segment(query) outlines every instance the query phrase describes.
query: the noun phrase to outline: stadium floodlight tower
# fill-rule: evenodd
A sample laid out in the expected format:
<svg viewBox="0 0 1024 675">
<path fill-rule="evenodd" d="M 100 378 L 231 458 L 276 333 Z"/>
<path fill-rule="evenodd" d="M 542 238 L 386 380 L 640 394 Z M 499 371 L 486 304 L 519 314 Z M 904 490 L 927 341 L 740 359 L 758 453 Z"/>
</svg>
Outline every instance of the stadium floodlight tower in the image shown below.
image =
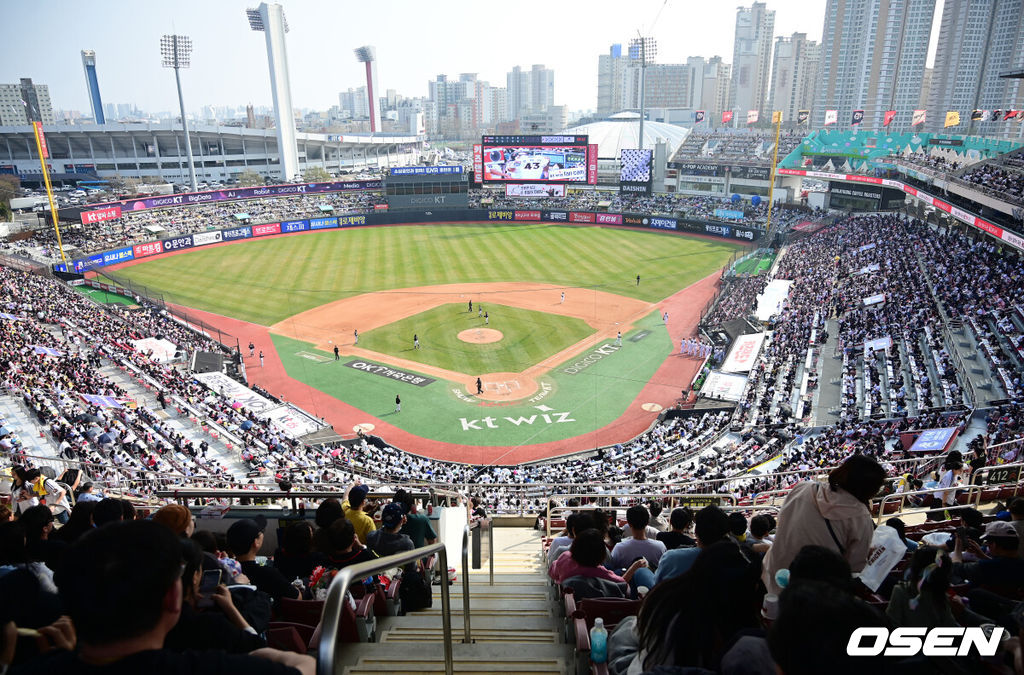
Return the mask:
<svg viewBox="0 0 1024 675">
<path fill-rule="evenodd" d="M 293 181 L 299 174 L 296 133 L 290 86 L 290 82 L 285 40 L 285 35 L 289 29 L 281 4 L 270 4 L 263 2 L 258 8 L 246 10 L 251 30 L 265 32 L 272 96 L 275 110 L 278 146 L 280 158 L 281 176 L 285 181 Z"/>
<path fill-rule="evenodd" d="M 91 50 L 82 50 L 81 54 L 87 85 L 94 122 L 99 125 L 105 124 L 105 120 L 96 71 L 96 60 L 95 51 Z"/>
<path fill-rule="evenodd" d="M 645 96 L 645 71 L 648 64 L 652 63 L 656 55 L 657 46 L 654 38 L 638 36 L 630 41 L 630 58 L 640 62 L 641 75 L 640 80 L 640 115 L 638 148 L 643 150 L 644 144 Z"/>
<path fill-rule="evenodd" d="M 380 107 L 377 98 L 378 87 L 377 82 L 377 74 L 375 48 L 371 46 L 363 46 L 354 50 L 358 61 L 365 64 L 366 74 L 366 86 L 368 99 L 370 126 L 371 133 L 381 132 L 381 124 Z"/>
<path fill-rule="evenodd" d="M 193 192 L 198 191 L 198 186 L 187 118 L 184 104 L 179 69 L 190 67 L 190 56 L 192 49 L 191 38 L 181 35 L 164 35 L 161 39 L 161 51 L 163 67 L 173 68 L 175 73 L 180 110 L 185 138 L 185 142 L 191 182 L 191 188 Z"/>
</svg>

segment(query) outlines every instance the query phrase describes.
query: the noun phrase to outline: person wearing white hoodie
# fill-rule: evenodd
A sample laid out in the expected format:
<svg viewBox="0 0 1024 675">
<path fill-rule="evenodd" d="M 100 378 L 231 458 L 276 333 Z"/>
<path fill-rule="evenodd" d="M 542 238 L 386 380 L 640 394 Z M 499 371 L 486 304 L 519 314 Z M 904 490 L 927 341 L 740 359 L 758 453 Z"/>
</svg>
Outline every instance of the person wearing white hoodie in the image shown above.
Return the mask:
<svg viewBox="0 0 1024 675">
<path fill-rule="evenodd" d="M 808 545 L 817 545 L 836 551 L 848 561 L 853 572 L 859 572 L 866 564 L 873 532 L 873 527 L 868 503 L 878 492 L 884 483 L 886 475 L 884 468 L 873 459 L 864 455 L 854 455 L 829 473 L 828 484 L 809 481 L 800 483 L 793 488 L 786 498 L 778 517 L 777 533 L 773 545 L 764 558 L 763 581 L 769 593 L 779 594 L 781 590 L 775 581 L 776 571 L 787 568 L 800 549 Z"/>
</svg>

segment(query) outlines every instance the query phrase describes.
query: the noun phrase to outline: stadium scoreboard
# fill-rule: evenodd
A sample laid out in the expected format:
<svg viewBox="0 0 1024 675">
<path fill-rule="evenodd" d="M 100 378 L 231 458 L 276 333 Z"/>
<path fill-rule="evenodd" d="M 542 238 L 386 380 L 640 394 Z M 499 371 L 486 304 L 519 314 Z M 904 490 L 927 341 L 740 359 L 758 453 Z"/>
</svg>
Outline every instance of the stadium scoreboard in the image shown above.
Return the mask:
<svg viewBox="0 0 1024 675">
<path fill-rule="evenodd" d="M 589 137 L 585 135 L 554 135 L 505 135 L 483 136 L 480 145 L 474 145 L 474 166 L 480 181 L 485 184 L 534 183 L 552 183 L 597 184 L 597 146 L 589 143 Z"/>
<path fill-rule="evenodd" d="M 389 209 L 422 208 L 468 208 L 468 174 L 459 165 L 443 166 L 419 166 L 390 168 L 384 180 L 384 189 Z"/>
</svg>

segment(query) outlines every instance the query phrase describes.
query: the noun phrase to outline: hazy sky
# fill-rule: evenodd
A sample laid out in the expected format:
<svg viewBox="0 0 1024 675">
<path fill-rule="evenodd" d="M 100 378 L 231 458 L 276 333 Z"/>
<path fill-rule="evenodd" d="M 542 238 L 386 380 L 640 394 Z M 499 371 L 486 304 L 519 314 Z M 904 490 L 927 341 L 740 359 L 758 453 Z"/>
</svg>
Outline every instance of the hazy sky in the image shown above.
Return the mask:
<svg viewBox="0 0 1024 675">
<path fill-rule="evenodd" d="M 379 86 L 407 96 L 426 96 L 428 81 L 438 74 L 473 72 L 497 86 L 505 86 L 505 74 L 514 66 L 541 63 L 555 70 L 555 102 L 576 110 L 596 107 L 597 59 L 613 43 L 625 43 L 640 30 L 658 39 L 658 63 L 679 63 L 689 56 L 720 56 L 731 63 L 736 3 L 696 0 L 524 0 L 500 2 L 452 0 L 417 1 L 407 0 L 282 0 L 290 28 L 287 40 L 294 106 L 324 110 L 338 103 L 337 92 L 363 84 L 363 73 L 351 50 L 365 43 L 377 47 Z M 205 105 L 271 105 L 264 38 L 249 29 L 244 9 L 259 3 L 233 0 L 89 0 L 4 0 L 4 58 L 0 59 L 0 82 L 11 83 L 24 76 L 49 86 L 54 108 L 89 110 L 80 51 L 94 49 L 103 103 L 135 103 L 149 112 L 177 109 L 173 72 L 160 67 L 159 37 L 174 32 L 191 36 L 194 45 L 191 69 L 182 73 L 186 104 L 191 111 Z M 825 0 L 768 0 L 768 7 L 776 12 L 775 35 L 803 32 L 816 41 L 821 37 Z"/>
</svg>

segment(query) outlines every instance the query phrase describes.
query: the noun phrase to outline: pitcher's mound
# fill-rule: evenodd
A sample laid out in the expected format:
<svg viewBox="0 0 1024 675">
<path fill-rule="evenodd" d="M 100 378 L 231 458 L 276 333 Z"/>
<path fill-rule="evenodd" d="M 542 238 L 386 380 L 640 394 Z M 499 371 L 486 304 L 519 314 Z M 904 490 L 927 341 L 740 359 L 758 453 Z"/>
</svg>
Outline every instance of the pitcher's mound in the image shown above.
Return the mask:
<svg viewBox="0 0 1024 675">
<path fill-rule="evenodd" d="M 503 338 L 503 333 L 498 330 L 486 328 L 474 328 L 461 331 L 457 336 L 459 340 L 469 343 L 476 344 L 484 344 L 493 343 L 499 341 Z"/>
</svg>

